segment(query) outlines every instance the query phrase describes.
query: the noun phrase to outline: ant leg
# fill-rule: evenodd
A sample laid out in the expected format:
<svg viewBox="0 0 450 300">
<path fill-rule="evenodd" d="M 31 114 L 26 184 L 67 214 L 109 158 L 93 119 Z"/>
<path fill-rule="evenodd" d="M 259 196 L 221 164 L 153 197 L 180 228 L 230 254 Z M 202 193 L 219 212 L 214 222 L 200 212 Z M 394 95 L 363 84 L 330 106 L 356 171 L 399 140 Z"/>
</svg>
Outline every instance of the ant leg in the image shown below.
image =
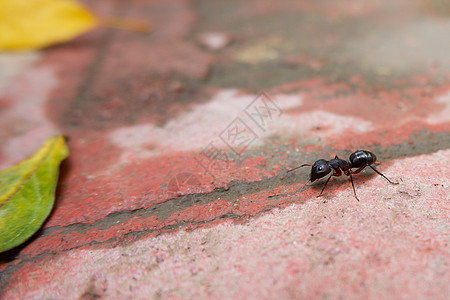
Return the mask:
<svg viewBox="0 0 450 300">
<path fill-rule="evenodd" d="M 394 184 L 400 184 L 397 182 L 393 182 L 390 180 L 384 175 L 376 169 L 373 167 L 369 165 L 370 169 L 371 168 L 377 173 L 388 181 L 389 183 Z"/>
<path fill-rule="evenodd" d="M 293 171 L 302 167 L 308 166 L 312 166 L 309 164 L 304 164 L 302 165 L 287 171 L 288 172 L 289 172 Z"/>
<path fill-rule="evenodd" d="M 353 186 L 354 195 L 358 202 L 359 201 L 360 201 L 357 196 L 356 193 L 353 180 L 352 176 L 352 172 L 350 170 L 349 175 L 351 180 L 352 188 Z"/>
<path fill-rule="evenodd" d="M 333 175 L 334 174 L 331 174 L 326 181 L 320 193 L 317 197 L 320 197 L 322 194 L 327 184 Z"/>
<path fill-rule="evenodd" d="M 361 167 L 355 171 L 352 171 L 352 174 L 357 174 L 361 172 L 361 171 L 367 166 L 365 165 Z"/>
</svg>

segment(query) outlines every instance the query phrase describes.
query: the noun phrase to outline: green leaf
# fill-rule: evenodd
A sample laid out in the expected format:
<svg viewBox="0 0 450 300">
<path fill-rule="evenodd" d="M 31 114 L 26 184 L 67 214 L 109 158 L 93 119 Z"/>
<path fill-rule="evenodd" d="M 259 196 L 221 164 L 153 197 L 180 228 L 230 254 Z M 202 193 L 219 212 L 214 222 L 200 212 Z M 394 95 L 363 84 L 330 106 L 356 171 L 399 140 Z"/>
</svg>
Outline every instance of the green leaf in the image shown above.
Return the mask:
<svg viewBox="0 0 450 300">
<path fill-rule="evenodd" d="M 0 171 L 0 252 L 6 251 L 15 247 L 23 243 L 37 231 L 41 226 L 50 213 L 54 203 L 56 185 L 58 180 L 59 166 L 61 162 L 68 156 L 69 152 L 64 139 L 61 135 L 48 139 L 42 147 L 30 158 L 8 169 Z"/>
</svg>

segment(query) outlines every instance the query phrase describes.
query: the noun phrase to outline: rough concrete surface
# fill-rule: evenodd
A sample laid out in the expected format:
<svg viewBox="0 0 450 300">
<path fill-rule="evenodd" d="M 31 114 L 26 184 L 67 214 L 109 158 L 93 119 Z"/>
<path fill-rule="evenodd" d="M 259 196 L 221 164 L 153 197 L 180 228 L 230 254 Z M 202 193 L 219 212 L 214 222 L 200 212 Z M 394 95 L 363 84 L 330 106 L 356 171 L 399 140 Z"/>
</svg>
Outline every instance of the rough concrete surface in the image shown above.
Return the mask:
<svg viewBox="0 0 450 300">
<path fill-rule="evenodd" d="M 49 135 L 65 134 L 71 154 L 62 165 L 54 210 L 40 231 L 24 244 L 0 255 L 0 298 L 5 299 L 368 299 L 450 299 L 450 230 L 449 226 L 450 94 L 450 7 L 445 1 L 288 1 L 116 1 L 82 1 L 99 15 L 146 20 L 152 24 L 152 34 L 98 28 L 67 43 L 31 53 L 0 53 L 0 168 L 6 168 L 32 154 Z M 359 202 L 355 199 L 348 176 L 333 177 L 319 198 L 325 179 L 309 183 L 310 167 L 287 173 L 288 169 L 323 158 L 329 160 L 337 155 L 345 160 L 357 149 L 367 149 L 377 155 L 377 169 L 399 185 L 391 184 L 368 168 L 353 178 Z"/>
</svg>

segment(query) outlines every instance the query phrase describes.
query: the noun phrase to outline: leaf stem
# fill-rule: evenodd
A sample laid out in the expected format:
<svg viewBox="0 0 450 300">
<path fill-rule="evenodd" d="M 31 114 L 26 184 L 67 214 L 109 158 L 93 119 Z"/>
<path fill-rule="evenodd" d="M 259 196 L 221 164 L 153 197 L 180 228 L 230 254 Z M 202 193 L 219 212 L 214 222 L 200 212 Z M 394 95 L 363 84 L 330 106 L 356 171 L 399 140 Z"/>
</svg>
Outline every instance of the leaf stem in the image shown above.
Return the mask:
<svg viewBox="0 0 450 300">
<path fill-rule="evenodd" d="M 152 28 L 150 23 L 147 21 L 141 20 L 131 19 L 116 17 L 101 17 L 100 19 L 100 23 L 101 25 L 106 27 L 119 29 L 139 32 L 144 33 L 148 33 L 152 32 Z"/>
</svg>

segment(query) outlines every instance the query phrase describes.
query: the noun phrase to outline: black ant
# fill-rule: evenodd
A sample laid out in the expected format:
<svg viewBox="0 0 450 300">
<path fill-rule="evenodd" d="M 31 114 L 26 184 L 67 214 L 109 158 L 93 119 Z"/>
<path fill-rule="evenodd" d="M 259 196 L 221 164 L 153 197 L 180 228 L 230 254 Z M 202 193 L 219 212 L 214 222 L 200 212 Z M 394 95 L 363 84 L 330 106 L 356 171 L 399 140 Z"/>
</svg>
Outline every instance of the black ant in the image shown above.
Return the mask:
<svg viewBox="0 0 450 300">
<path fill-rule="evenodd" d="M 359 201 L 358 197 L 357 197 L 353 181 L 352 174 L 357 174 L 368 166 L 385 179 L 392 184 L 398 184 L 398 182 L 393 182 L 372 166 L 376 160 L 375 154 L 364 150 L 358 150 L 351 154 L 348 161 L 341 159 L 336 155 L 335 158 L 329 161 L 322 159 L 317 160 L 312 166 L 309 164 L 304 164 L 288 171 L 289 172 L 305 166 L 311 166 L 311 170 L 310 181 L 312 182 L 325 176 L 333 171 L 326 181 L 320 193 L 317 197 L 321 196 L 327 184 L 332 176 L 341 176 L 343 172 L 346 176 L 350 176 L 355 198 Z M 351 168 L 359 168 L 355 171 L 352 171 Z"/>
</svg>

